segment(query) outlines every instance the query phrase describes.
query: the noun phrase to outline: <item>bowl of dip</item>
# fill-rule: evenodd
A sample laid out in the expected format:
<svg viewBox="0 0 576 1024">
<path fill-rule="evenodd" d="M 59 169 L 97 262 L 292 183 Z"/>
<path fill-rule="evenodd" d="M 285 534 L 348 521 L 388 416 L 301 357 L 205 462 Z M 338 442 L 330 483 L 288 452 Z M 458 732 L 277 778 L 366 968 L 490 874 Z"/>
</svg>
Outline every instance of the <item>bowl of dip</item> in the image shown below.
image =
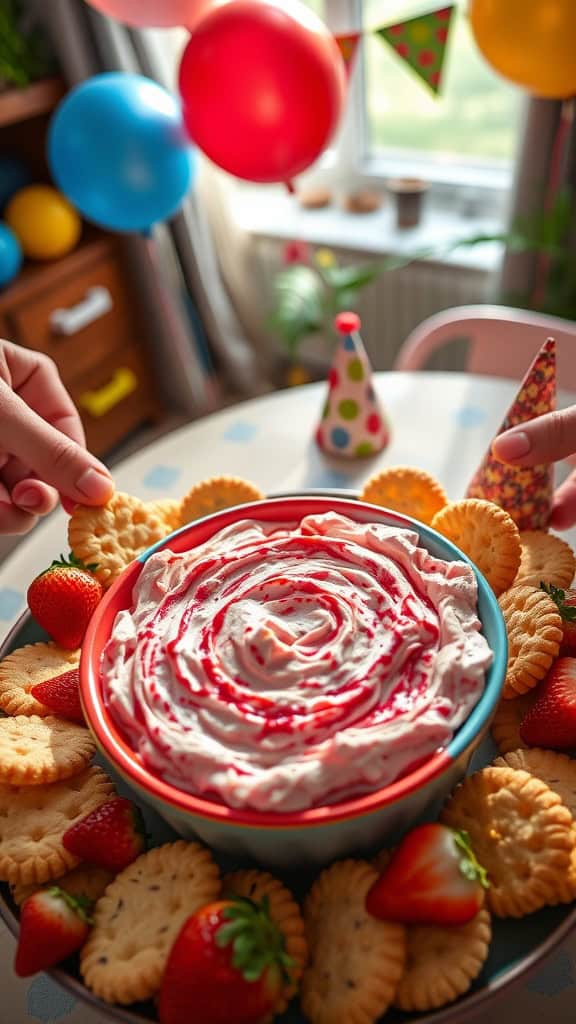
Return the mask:
<svg viewBox="0 0 576 1024">
<path fill-rule="evenodd" d="M 267 500 L 226 510 L 190 523 L 141 555 L 115 582 L 96 609 L 83 644 L 80 671 L 82 699 L 87 721 L 105 758 L 183 837 L 200 839 L 216 850 L 278 866 L 324 862 L 393 842 L 419 819 L 435 816 L 441 803 L 462 777 L 488 728 L 502 689 L 507 663 L 506 631 L 498 603 L 486 580 L 454 545 L 430 528 L 398 514 L 348 498 L 297 496 Z"/>
</svg>

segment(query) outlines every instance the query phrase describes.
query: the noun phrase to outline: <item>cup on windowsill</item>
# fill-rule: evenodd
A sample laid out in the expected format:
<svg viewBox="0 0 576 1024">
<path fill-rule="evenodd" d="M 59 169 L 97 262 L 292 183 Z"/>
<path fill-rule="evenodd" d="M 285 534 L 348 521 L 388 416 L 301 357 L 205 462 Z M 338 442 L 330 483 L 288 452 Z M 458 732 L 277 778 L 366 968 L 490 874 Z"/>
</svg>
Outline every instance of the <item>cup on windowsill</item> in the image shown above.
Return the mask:
<svg viewBox="0 0 576 1024">
<path fill-rule="evenodd" d="M 396 221 L 398 229 L 405 229 L 415 227 L 420 223 L 425 196 L 429 188 L 429 183 L 417 178 L 399 178 L 386 181 L 386 186 L 395 198 L 396 208 Z"/>
</svg>

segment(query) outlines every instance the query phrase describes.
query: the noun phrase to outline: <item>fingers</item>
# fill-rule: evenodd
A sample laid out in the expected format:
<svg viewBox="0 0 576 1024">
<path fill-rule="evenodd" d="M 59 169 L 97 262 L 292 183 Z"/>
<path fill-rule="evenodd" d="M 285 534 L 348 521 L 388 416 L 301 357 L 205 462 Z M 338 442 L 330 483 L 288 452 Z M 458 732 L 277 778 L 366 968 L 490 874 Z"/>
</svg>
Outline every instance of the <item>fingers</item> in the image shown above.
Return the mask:
<svg viewBox="0 0 576 1024">
<path fill-rule="evenodd" d="M 106 468 L 75 441 L 47 422 L 4 382 L 0 382 L 0 436 L 4 448 L 33 470 L 35 475 L 67 497 L 77 502 L 87 504 L 104 504 L 113 492 L 113 482 Z M 62 410 L 56 422 L 62 422 L 68 413 Z"/>
<path fill-rule="evenodd" d="M 553 504 L 550 521 L 550 526 L 555 529 L 560 530 L 565 530 L 576 524 L 576 472 L 573 472 L 558 488 L 554 495 Z"/>
<path fill-rule="evenodd" d="M 493 440 L 492 453 L 497 459 L 510 464 L 530 466 L 554 462 L 567 457 L 576 452 L 576 406 L 572 406 L 568 409 L 539 416 L 499 435 Z"/>
<path fill-rule="evenodd" d="M 35 478 L 31 477 L 19 481 L 11 490 L 11 500 L 19 509 L 36 516 L 44 516 L 51 512 L 58 503 L 58 494 L 55 489 Z"/>
<path fill-rule="evenodd" d="M 37 521 L 36 517 L 25 512 L 19 509 L 12 503 L 10 495 L 6 487 L 0 480 L 0 534 L 23 534 L 31 530 Z"/>
</svg>

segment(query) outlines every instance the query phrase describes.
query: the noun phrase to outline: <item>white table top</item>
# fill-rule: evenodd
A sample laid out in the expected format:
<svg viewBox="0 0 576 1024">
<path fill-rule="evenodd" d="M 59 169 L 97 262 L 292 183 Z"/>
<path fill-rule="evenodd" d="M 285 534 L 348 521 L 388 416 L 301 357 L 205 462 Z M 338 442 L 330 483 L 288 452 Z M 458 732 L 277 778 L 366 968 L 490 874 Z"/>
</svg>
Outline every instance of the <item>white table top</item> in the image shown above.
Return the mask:
<svg viewBox="0 0 576 1024">
<path fill-rule="evenodd" d="M 197 481 L 220 474 L 238 475 L 253 481 L 267 493 L 314 488 L 359 488 L 371 474 L 386 465 L 412 465 L 428 470 L 444 485 L 450 498 L 460 498 L 518 389 L 511 382 L 462 374 L 422 373 L 389 373 L 376 375 L 375 383 L 392 425 L 392 440 L 387 450 L 374 459 L 352 461 L 325 457 L 312 441 L 323 404 L 325 385 L 309 385 L 246 402 L 189 425 L 165 437 L 115 468 L 116 487 L 147 500 L 181 496 Z M 488 1011 L 475 1018 L 477 1024 L 504 1024 L 514 1014 L 530 1024 L 543 1021 L 558 1024 L 574 1020 L 574 986 L 576 982 L 576 936 L 572 936 L 534 976 L 504 993 Z M 30 981 L 17 981 L 12 975 L 13 941 L 0 923 L 0 991 L 2 995 L 1 1024 L 26 1024 L 64 1020 L 69 1024 L 104 1024 L 104 1020 L 42 975 Z M 45 522 L 0 566 L 0 635 L 4 635 L 24 608 L 26 588 L 33 577 L 66 547 L 66 516 L 58 511 Z M 576 398 L 561 393 L 558 405 L 565 406 Z M 576 531 L 566 536 L 576 546 Z"/>
</svg>

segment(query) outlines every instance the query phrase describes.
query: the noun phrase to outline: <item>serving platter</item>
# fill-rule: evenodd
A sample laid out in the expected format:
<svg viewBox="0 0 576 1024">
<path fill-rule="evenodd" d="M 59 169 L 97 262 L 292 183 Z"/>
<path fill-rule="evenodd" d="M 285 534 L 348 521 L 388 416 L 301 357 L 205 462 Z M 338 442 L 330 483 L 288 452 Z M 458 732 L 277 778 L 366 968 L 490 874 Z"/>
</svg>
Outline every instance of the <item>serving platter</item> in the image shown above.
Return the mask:
<svg viewBox="0 0 576 1024">
<path fill-rule="evenodd" d="M 534 971 L 576 927 L 576 904 L 548 908 L 518 920 L 493 919 L 493 936 L 489 954 L 481 973 L 468 992 L 454 1003 L 431 1013 L 406 1013 L 390 1009 L 382 1020 L 386 1024 L 460 1024 L 479 1013 L 506 988 Z M 79 975 L 77 958 L 73 958 L 48 974 L 83 1003 L 99 1013 L 103 1021 L 145 1024 L 158 1020 L 152 1002 L 124 1008 L 107 1004 L 95 997 L 83 984 Z M 153 846 L 179 838 L 162 819 L 135 794 L 99 754 L 96 759 L 114 779 L 120 793 L 133 799 L 142 809 Z M 27 644 L 49 639 L 26 611 L 15 625 L 0 648 L 0 660 L 12 651 Z M 314 871 L 284 872 L 274 871 L 299 898 L 303 897 L 318 873 Z M 0 916 L 15 937 L 18 933 L 18 915 L 7 884 L 0 882 Z M 486 739 L 476 752 L 470 767 L 471 772 L 490 762 L 497 752 L 490 739 Z M 305 1024 L 305 1019 L 295 1002 L 278 1020 L 278 1024 Z M 229 859 L 216 855 L 216 859 L 224 871 L 251 866 L 249 862 Z M 326 495 L 326 490 L 311 492 Z"/>
</svg>

